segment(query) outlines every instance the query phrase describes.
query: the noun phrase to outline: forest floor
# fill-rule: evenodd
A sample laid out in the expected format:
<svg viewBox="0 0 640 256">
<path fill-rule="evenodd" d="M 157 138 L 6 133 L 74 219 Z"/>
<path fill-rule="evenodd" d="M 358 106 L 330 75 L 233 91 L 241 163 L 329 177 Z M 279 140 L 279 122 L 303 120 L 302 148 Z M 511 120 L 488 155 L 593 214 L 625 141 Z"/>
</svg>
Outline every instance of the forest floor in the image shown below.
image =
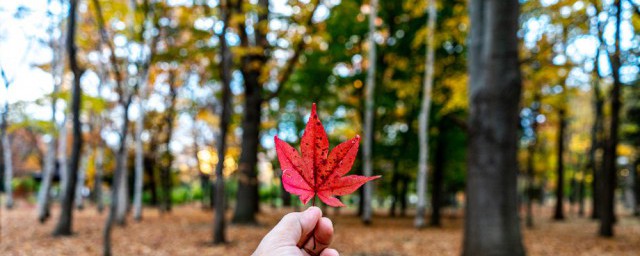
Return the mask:
<svg viewBox="0 0 640 256">
<path fill-rule="evenodd" d="M 114 255 L 250 255 L 261 239 L 278 220 L 291 209 L 274 209 L 266 205 L 258 218 L 260 224 L 255 226 L 228 225 L 228 245 L 214 246 L 210 244 L 212 229 L 213 212 L 203 210 L 197 205 L 176 206 L 170 214 L 160 214 L 155 208 L 145 208 L 143 222 L 135 222 L 129 218 L 127 227 L 115 228 L 113 235 Z M 442 228 L 427 228 L 419 231 L 412 227 L 413 219 L 409 217 L 390 218 L 381 214 L 375 217 L 372 226 L 364 226 L 351 210 L 345 209 L 338 216 L 330 209 L 327 214 L 334 222 L 336 235 L 332 246 L 340 251 L 342 255 L 459 255 L 462 242 L 462 214 L 446 212 Z M 62 238 L 52 238 L 51 233 L 57 219 L 58 208 L 53 208 L 54 216 L 43 225 L 36 221 L 35 206 L 22 201 L 12 210 L 1 209 L 0 214 L 0 255 L 100 255 L 102 251 L 102 233 L 106 216 L 106 211 L 99 215 L 93 206 L 74 213 L 74 236 Z M 597 222 L 570 214 L 565 221 L 557 222 L 550 220 L 547 208 L 536 209 L 535 229 L 524 229 L 524 242 L 529 255 L 637 255 L 640 250 L 640 218 L 625 215 L 620 216 L 615 238 L 607 239 L 596 237 Z"/>
</svg>

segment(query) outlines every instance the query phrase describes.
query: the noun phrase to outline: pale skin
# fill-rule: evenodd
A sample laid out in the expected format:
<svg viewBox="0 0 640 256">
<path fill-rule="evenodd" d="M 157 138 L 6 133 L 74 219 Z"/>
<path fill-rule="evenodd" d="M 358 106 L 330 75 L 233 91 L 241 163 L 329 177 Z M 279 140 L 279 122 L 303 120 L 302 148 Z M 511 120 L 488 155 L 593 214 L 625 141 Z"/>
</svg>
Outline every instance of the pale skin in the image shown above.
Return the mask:
<svg viewBox="0 0 640 256">
<path fill-rule="evenodd" d="M 277 225 L 263 238 L 255 252 L 251 255 L 256 256 L 273 256 L 277 255 L 290 256 L 307 256 L 311 255 L 326 256 L 338 256 L 339 254 L 335 249 L 329 248 L 333 238 L 333 225 L 330 219 L 323 217 L 321 210 L 317 207 L 311 207 L 302 212 L 295 212 L 285 215 Z"/>
</svg>

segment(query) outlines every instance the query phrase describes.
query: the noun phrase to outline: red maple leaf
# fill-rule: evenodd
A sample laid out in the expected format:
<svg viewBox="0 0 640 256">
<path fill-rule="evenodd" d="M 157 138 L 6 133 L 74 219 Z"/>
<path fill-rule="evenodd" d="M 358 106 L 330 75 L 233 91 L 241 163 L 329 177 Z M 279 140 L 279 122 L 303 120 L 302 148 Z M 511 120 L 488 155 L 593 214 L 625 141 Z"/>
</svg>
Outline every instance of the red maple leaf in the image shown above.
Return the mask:
<svg viewBox="0 0 640 256">
<path fill-rule="evenodd" d="M 275 145 L 282 172 L 282 180 L 285 190 L 300 197 L 301 201 L 305 204 L 317 195 L 327 205 L 338 207 L 345 206 L 340 200 L 334 197 L 352 193 L 366 182 L 376 179 L 382 176 L 367 177 L 356 175 L 343 176 L 350 171 L 357 154 L 360 139 L 360 135 L 338 145 L 329 154 L 329 142 L 325 131 L 316 113 L 316 106 L 314 102 L 310 116 L 301 140 L 301 156 L 296 149 L 275 136 Z"/>
</svg>

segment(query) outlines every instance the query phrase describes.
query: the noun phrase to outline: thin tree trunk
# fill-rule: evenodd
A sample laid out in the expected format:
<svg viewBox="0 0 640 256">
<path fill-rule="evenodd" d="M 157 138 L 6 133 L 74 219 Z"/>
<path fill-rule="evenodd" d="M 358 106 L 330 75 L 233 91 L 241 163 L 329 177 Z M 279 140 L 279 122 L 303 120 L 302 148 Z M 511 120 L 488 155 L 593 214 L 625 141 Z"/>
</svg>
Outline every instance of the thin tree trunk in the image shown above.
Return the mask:
<svg viewBox="0 0 640 256">
<path fill-rule="evenodd" d="M 446 150 L 446 145 L 447 143 L 445 137 L 446 129 L 445 123 L 446 121 L 443 116 L 440 120 L 438 128 L 439 131 L 437 139 L 437 145 L 435 150 L 434 161 L 434 166 L 432 196 L 432 211 L 430 223 L 432 226 L 439 227 L 441 226 L 441 211 L 443 200 L 443 192 L 445 164 L 446 158 L 445 154 Z"/>
<path fill-rule="evenodd" d="M 215 190 L 215 213 L 213 235 L 213 240 L 214 244 L 219 244 L 226 243 L 226 236 L 225 229 L 226 223 L 224 214 L 226 205 L 225 206 L 224 179 L 224 162 L 226 150 L 226 138 L 231 117 L 232 97 L 230 86 L 231 80 L 232 57 L 226 41 L 226 32 L 230 18 L 229 7 L 227 1 L 223 0 L 220 5 L 223 23 L 223 30 L 219 37 L 220 41 L 221 66 L 220 71 L 222 86 L 222 107 L 220 123 L 220 130 L 217 147 L 218 161 L 216 165 Z"/>
<path fill-rule="evenodd" d="M 51 73 L 54 80 L 51 101 L 51 109 L 52 113 L 51 118 L 51 122 L 54 126 L 54 129 L 51 133 L 51 139 L 48 144 L 47 154 L 46 156 L 41 186 L 38 193 L 38 202 L 37 206 L 38 214 L 38 220 L 43 224 L 50 216 L 50 211 L 51 189 L 53 177 L 56 166 L 57 153 L 56 148 L 57 135 L 56 128 L 59 128 L 55 118 L 57 111 L 56 105 L 61 84 L 64 67 L 63 48 L 65 39 L 64 34 L 64 29 L 60 29 L 61 35 L 58 39 L 50 41 L 50 47 L 54 49 L 51 64 Z M 55 28 L 60 24 L 55 25 L 57 26 L 50 26 L 49 36 L 53 37 Z"/>
<path fill-rule="evenodd" d="M 580 178 L 578 181 L 578 189 L 577 193 L 578 205 L 578 214 L 580 217 L 584 217 L 585 213 L 585 207 L 584 200 L 586 188 L 585 190 L 586 183 L 585 180 L 586 174 L 586 170 L 589 168 L 587 163 L 580 171 Z M 582 157 L 579 158 L 582 159 Z"/>
<path fill-rule="evenodd" d="M 89 156 L 93 154 L 89 151 L 88 154 L 82 158 L 79 170 L 78 179 L 77 184 L 76 182 L 75 203 L 76 208 L 80 210 L 84 208 L 84 203 L 83 198 L 82 191 L 84 188 L 84 186 L 86 178 L 86 169 L 88 165 Z"/>
<path fill-rule="evenodd" d="M 4 174 L 5 203 L 6 209 L 11 209 L 13 206 L 12 184 L 13 174 L 12 153 L 10 143 L 10 139 L 7 130 L 8 124 L 7 115 L 9 110 L 8 103 L 8 98 L 4 105 L 4 109 L 2 115 L 2 122 L 0 125 L 0 137 L 2 140 L 3 155 L 3 159 L 5 167 Z M 8 92 L 8 85 L 7 90 Z"/>
<path fill-rule="evenodd" d="M 118 200 L 112 200 L 113 203 L 117 202 L 116 207 L 115 223 L 120 226 L 125 226 L 126 224 L 127 207 L 129 198 L 128 197 L 128 148 L 126 144 L 127 142 L 128 128 L 129 124 L 128 119 L 128 108 L 127 106 L 125 111 L 124 109 L 123 119 L 127 119 L 123 123 L 123 127 L 121 128 L 121 132 L 120 149 L 116 157 L 118 162 L 122 163 L 116 167 L 118 168 L 122 168 L 122 171 L 118 173 L 120 176 L 114 176 L 114 182 L 119 183 L 119 188 L 115 196 L 117 196 Z"/>
<path fill-rule="evenodd" d="M 164 143 L 164 148 L 165 150 L 163 154 L 163 165 L 161 171 L 161 181 L 163 189 L 163 194 L 162 211 L 171 211 L 172 206 L 171 203 L 171 187 L 172 183 L 171 174 L 171 169 L 173 160 L 173 156 L 170 150 L 170 143 L 172 139 L 173 131 L 173 125 L 176 115 L 176 106 L 177 90 L 175 80 L 176 75 L 173 70 L 169 72 L 169 107 L 165 116 L 165 122 L 167 126 L 166 135 Z"/>
<path fill-rule="evenodd" d="M 553 218 L 555 220 L 564 220 L 564 160 L 563 158 L 564 154 L 564 142 L 566 122 L 566 114 L 565 109 L 561 108 L 558 113 L 559 117 L 559 127 L 557 137 L 557 162 L 556 169 L 557 167 L 556 194 L 556 201 L 555 210 Z"/>
<path fill-rule="evenodd" d="M 143 191 L 144 169 L 144 150 L 142 138 L 142 134 L 144 130 L 144 116 L 145 112 L 144 107 L 144 100 L 146 96 L 146 78 L 142 78 L 139 82 L 141 86 L 140 88 L 138 102 L 138 115 L 136 129 L 135 152 L 135 171 L 134 194 L 134 220 L 138 221 L 142 220 L 142 197 Z"/>
<path fill-rule="evenodd" d="M 400 161 L 398 156 L 396 156 L 393 161 L 392 179 L 391 184 L 391 195 L 392 199 L 391 204 L 389 208 L 389 214 L 392 218 L 396 216 L 396 210 L 398 202 L 399 193 L 398 189 L 399 181 L 399 167 Z"/>
<path fill-rule="evenodd" d="M 601 177 L 601 169 L 598 164 L 596 154 L 599 148 L 602 148 L 603 119 L 603 112 L 604 98 L 600 95 L 599 80 L 594 83 L 594 104 L 595 112 L 594 121 L 591 132 L 591 145 L 589 153 L 589 163 L 593 178 L 592 185 L 592 219 L 599 219 L 599 195 L 600 189 L 599 189 Z"/>
<path fill-rule="evenodd" d="M 534 191 L 535 167 L 535 157 L 536 149 L 538 141 L 538 126 L 537 117 L 539 113 L 540 109 L 541 101 L 541 96 L 539 90 L 536 90 L 532 106 L 532 126 L 533 136 L 532 140 L 529 144 L 527 149 L 528 153 L 527 164 L 527 171 L 526 200 L 526 227 L 531 228 L 534 226 L 533 217 L 533 200 L 535 191 Z"/>
<path fill-rule="evenodd" d="M 425 220 L 428 185 L 428 170 L 429 148 L 429 136 L 428 132 L 431 101 L 431 91 L 433 86 L 434 52 L 433 40 L 437 13 L 435 0 L 428 0 L 429 8 L 426 44 L 425 72 L 423 88 L 423 94 L 421 110 L 419 117 L 419 159 L 417 179 L 417 189 L 418 199 L 415 220 L 413 225 L 417 228 L 423 228 L 426 224 Z"/>
<path fill-rule="evenodd" d="M 102 186 L 104 167 L 104 147 L 101 137 L 100 141 L 96 147 L 96 155 L 94 163 L 95 167 L 94 187 L 94 191 L 97 208 L 98 212 L 101 214 L 104 208 L 103 197 Z"/>
<path fill-rule="evenodd" d="M 60 132 L 58 146 L 58 157 L 57 155 L 58 160 L 57 162 L 59 178 L 60 179 L 59 186 L 60 193 L 62 194 L 68 180 L 68 153 L 67 155 L 68 147 L 68 129 L 67 124 L 69 115 L 65 114 L 61 127 Z"/>
<path fill-rule="evenodd" d="M 68 236 L 72 234 L 72 228 L 73 200 L 75 196 L 75 188 L 81 155 L 82 139 L 82 135 L 80 119 L 81 97 L 81 93 L 80 79 L 84 71 L 79 67 L 76 52 L 75 38 L 78 0 L 70 0 L 69 11 L 67 41 L 66 47 L 69 58 L 69 65 L 74 77 L 73 81 L 71 111 L 73 126 L 73 134 L 72 153 L 67 174 L 67 181 L 63 190 L 60 219 L 53 233 L 54 236 Z"/>
<path fill-rule="evenodd" d="M 518 55 L 518 40 L 517 36 L 519 12 L 519 0 L 471 0 L 470 5 L 470 21 L 471 27 L 469 43 L 469 96 L 470 110 L 468 130 L 469 134 L 469 144 L 464 232 L 463 255 L 525 255 L 522 242 L 517 205 L 517 176 L 518 170 L 517 153 L 519 108 L 522 86 Z"/>
<path fill-rule="evenodd" d="M 409 182 L 409 177 L 405 175 L 402 175 L 402 188 L 399 199 L 400 201 L 400 216 L 402 217 L 406 216 L 406 211 L 408 207 L 408 203 L 407 201 Z"/>
<path fill-rule="evenodd" d="M 621 104 L 621 89 L 622 85 L 620 79 L 620 71 L 621 61 L 620 50 L 622 13 L 622 5 L 621 0 L 615 0 L 616 12 L 615 48 L 615 52 L 610 57 L 610 67 L 612 71 L 613 81 L 613 86 L 611 92 L 611 119 L 609 124 L 608 137 L 605 144 L 604 151 L 604 167 L 602 171 L 602 187 L 601 201 L 600 224 L 599 235 L 605 237 L 613 237 L 614 233 L 613 227 L 615 220 L 615 195 L 617 171 L 616 170 L 616 161 L 617 155 L 616 150 L 618 143 L 618 132 Z"/>
<path fill-rule="evenodd" d="M 369 65 L 367 73 L 367 77 L 365 89 L 365 119 L 364 126 L 363 159 L 363 172 L 364 176 L 373 176 L 373 165 L 372 161 L 373 139 L 374 139 L 373 132 L 374 110 L 374 99 L 376 71 L 376 47 L 375 38 L 376 28 L 375 21 L 377 17 L 378 0 L 370 0 L 370 7 L 369 20 L 368 57 Z M 372 216 L 372 207 L 371 203 L 373 194 L 373 183 L 370 182 L 363 185 L 363 204 L 362 222 L 370 225 Z"/>
</svg>

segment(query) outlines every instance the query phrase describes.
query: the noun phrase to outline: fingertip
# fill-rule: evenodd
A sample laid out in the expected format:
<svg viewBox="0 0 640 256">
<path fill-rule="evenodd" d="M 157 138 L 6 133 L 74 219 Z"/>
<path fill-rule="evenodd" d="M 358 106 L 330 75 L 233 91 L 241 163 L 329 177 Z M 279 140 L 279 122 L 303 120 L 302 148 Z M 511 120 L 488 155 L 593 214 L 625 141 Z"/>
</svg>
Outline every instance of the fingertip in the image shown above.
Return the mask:
<svg viewBox="0 0 640 256">
<path fill-rule="evenodd" d="M 315 206 L 312 206 L 303 212 L 306 214 L 304 215 L 309 214 L 313 216 L 317 216 L 318 220 L 323 215 L 321 210 L 320 208 Z"/>
<path fill-rule="evenodd" d="M 324 250 L 320 253 L 320 256 L 339 256 L 339 254 L 337 250 L 330 248 L 328 248 Z"/>
</svg>

